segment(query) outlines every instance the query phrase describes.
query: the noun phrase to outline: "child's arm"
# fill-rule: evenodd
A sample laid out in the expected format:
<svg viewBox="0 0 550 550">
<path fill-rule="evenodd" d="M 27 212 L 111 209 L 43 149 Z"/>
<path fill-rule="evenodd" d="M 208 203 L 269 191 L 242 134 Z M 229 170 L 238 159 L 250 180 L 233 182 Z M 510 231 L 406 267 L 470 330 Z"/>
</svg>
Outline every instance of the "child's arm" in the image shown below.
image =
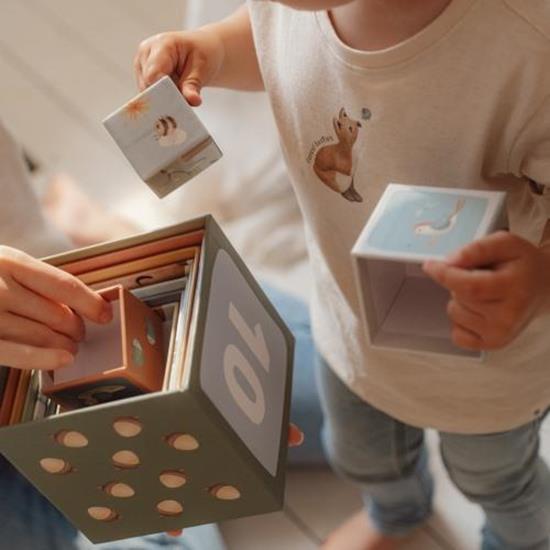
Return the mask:
<svg viewBox="0 0 550 550">
<path fill-rule="evenodd" d="M 153 36 L 141 43 L 134 61 L 134 66 L 139 87 L 143 89 L 152 84 L 165 75 L 170 75 L 178 85 L 188 102 L 194 106 L 201 105 L 200 90 L 206 85 L 253 91 L 265 89 L 263 83 L 255 51 L 248 8 L 245 4 L 229 17 L 219 22 L 205 26 L 195 31 L 171 32 Z"/>
<path fill-rule="evenodd" d="M 507 232 L 498 232 L 466 246 L 443 262 L 427 262 L 424 266 L 426 273 L 451 292 L 452 297 L 448 305 L 448 313 L 453 325 L 453 340 L 456 345 L 473 350 L 485 350 L 502 348 L 514 340 L 530 321 L 537 315 L 550 313 L 550 244 L 544 243 L 538 247 L 523 239 Z"/>
<path fill-rule="evenodd" d="M 98 323 L 108 323 L 112 318 L 111 305 L 73 276 L 9 247 L 0 246 L 0 365 L 26 369 L 54 369 L 71 363 L 78 348 L 78 342 L 84 337 L 84 327 L 81 316 Z"/>
</svg>

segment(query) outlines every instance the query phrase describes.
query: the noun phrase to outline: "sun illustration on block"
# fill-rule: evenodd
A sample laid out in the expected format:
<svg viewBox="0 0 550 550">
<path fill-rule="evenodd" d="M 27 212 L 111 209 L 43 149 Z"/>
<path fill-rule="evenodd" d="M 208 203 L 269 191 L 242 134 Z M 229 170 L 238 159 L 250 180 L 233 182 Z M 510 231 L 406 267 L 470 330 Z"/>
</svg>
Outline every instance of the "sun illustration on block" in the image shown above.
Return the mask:
<svg viewBox="0 0 550 550">
<path fill-rule="evenodd" d="M 132 120 L 136 120 L 144 114 L 149 111 L 150 105 L 149 101 L 145 98 L 137 98 L 129 102 L 128 102 L 124 108 L 124 113 L 128 118 Z"/>
</svg>

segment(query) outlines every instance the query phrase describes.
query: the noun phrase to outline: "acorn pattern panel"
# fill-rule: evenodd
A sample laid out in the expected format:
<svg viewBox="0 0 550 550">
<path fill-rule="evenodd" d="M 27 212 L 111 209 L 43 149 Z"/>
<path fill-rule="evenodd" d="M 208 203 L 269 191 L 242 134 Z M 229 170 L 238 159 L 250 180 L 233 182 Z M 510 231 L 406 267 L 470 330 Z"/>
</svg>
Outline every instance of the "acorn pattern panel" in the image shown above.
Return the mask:
<svg viewBox="0 0 550 550">
<path fill-rule="evenodd" d="M 15 445 L 21 454 L 14 460 L 26 475 L 69 520 L 93 542 L 102 542 L 223 520 L 276 509 L 269 481 L 263 484 L 239 453 L 230 434 L 201 414 L 196 405 L 188 409 L 185 405 L 188 396 L 183 392 L 136 397 L 133 406 L 128 400 L 68 413 L 23 426 L 32 445 L 23 451 L 21 443 Z"/>
</svg>

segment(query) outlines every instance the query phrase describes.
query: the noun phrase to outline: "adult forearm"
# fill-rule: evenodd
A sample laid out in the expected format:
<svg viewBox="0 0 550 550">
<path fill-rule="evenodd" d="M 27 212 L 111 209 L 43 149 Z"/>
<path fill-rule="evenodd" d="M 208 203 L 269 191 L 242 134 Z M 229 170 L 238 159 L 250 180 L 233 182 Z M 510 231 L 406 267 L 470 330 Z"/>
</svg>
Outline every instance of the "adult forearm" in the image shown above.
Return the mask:
<svg viewBox="0 0 550 550">
<path fill-rule="evenodd" d="M 255 49 L 249 12 L 247 6 L 243 5 L 229 17 L 219 22 L 203 27 L 206 30 L 214 31 L 223 43 L 223 64 L 210 85 L 240 90 L 255 91 L 264 90 L 264 85 L 259 66 Z"/>
</svg>

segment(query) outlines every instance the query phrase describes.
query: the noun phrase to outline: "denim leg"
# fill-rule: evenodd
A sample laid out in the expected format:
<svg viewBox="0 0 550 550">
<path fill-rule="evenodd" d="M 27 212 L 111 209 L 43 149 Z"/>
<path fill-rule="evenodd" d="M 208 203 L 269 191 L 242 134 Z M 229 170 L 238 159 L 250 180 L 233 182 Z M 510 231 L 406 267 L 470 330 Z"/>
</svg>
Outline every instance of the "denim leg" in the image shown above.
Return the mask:
<svg viewBox="0 0 550 550">
<path fill-rule="evenodd" d="M 423 430 L 403 424 L 371 406 L 349 390 L 330 369 L 320 356 L 317 369 L 322 401 L 325 413 L 323 436 L 328 456 L 335 470 L 343 476 L 359 485 L 363 492 L 366 507 L 371 520 L 380 532 L 390 535 L 404 535 L 426 520 L 432 510 L 433 482 L 427 466 L 427 459 Z"/>
<path fill-rule="evenodd" d="M 9 541 L 10 547 L 20 550 L 34 550 L 39 548 L 46 550 L 81 550 L 78 541 L 78 531 L 71 526 L 60 512 L 44 497 L 0 455 L 0 541 Z"/>
<path fill-rule="evenodd" d="M 219 531 L 216 525 L 205 525 L 184 529 L 182 536 L 174 537 L 164 533 L 160 533 L 136 538 L 126 539 L 120 541 L 95 545 L 90 545 L 89 548 L 104 550 L 158 550 L 162 549 L 195 550 L 225 550 L 226 547 L 223 542 Z"/>
<path fill-rule="evenodd" d="M 550 474 L 546 465 L 539 456 L 539 420 L 510 431 L 484 435 L 465 435 L 444 433 L 440 434 L 442 457 L 451 478 L 460 491 L 469 499 L 482 507 L 487 517 L 483 532 L 482 550 L 545 550 L 549 549 L 550 521 Z"/>
<path fill-rule="evenodd" d="M 315 382 L 315 346 L 312 338 L 308 306 L 303 301 L 263 283 L 262 288 L 295 337 L 295 348 L 293 382 L 291 402 L 291 421 L 301 429 L 305 436 L 304 442 L 301 446 L 289 449 L 288 459 L 290 467 L 328 466 L 324 453 L 321 441 L 322 417 L 321 405 Z"/>
</svg>

